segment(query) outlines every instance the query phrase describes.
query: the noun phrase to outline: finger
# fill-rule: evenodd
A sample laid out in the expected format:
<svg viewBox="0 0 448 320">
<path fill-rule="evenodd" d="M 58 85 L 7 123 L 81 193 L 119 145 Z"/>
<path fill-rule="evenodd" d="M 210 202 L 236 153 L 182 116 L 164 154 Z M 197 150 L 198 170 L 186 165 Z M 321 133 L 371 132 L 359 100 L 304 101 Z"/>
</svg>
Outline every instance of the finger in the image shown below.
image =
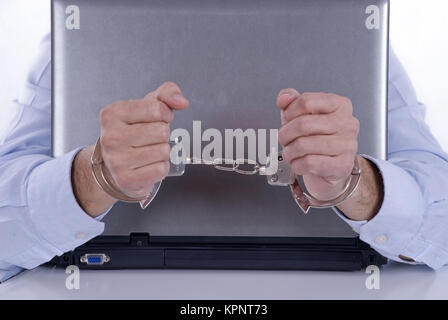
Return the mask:
<svg viewBox="0 0 448 320">
<path fill-rule="evenodd" d="M 174 117 L 173 111 L 164 103 L 156 99 L 140 99 L 136 100 L 123 101 L 115 103 L 109 107 L 102 110 L 100 116 L 103 123 L 106 124 L 117 120 L 128 124 L 158 122 L 164 122 L 168 123 L 172 121 Z"/>
<path fill-rule="evenodd" d="M 340 108 L 352 113 L 352 106 L 351 101 L 347 98 L 333 94 L 319 93 L 304 93 L 291 103 L 284 111 L 284 118 L 286 122 L 288 122 L 295 118 L 305 114 L 326 114 L 334 112 Z"/>
<path fill-rule="evenodd" d="M 133 170 L 133 174 L 135 175 L 135 179 L 143 186 L 149 183 L 154 184 L 162 180 L 168 175 L 169 171 L 170 165 L 168 161 L 163 161 L 155 163 L 149 165 L 138 168 Z"/>
<path fill-rule="evenodd" d="M 166 105 L 175 110 L 181 110 L 185 109 L 189 106 L 189 102 L 183 95 L 178 85 L 173 82 L 165 82 L 155 91 L 146 96 L 145 98 L 150 97 L 154 97 L 159 100 L 165 103 Z"/>
<path fill-rule="evenodd" d="M 153 145 L 137 148 L 133 148 L 128 154 L 127 161 L 130 161 L 127 163 L 132 163 L 132 169 L 136 169 L 153 164 L 158 162 L 165 161 L 169 161 L 171 149 L 169 143 L 160 143 L 162 144 Z"/>
<path fill-rule="evenodd" d="M 284 110 L 281 110 L 281 125 L 283 126 L 287 123 L 286 119 L 284 115 Z"/>
<path fill-rule="evenodd" d="M 307 155 L 314 155 L 337 156 L 347 153 L 352 154 L 356 154 L 357 148 L 357 143 L 356 139 L 350 139 L 348 140 L 343 137 L 335 135 L 319 135 L 315 136 L 311 136 L 299 137 L 285 147 L 282 152 L 284 159 L 291 164 L 295 159 L 303 157 Z"/>
<path fill-rule="evenodd" d="M 321 115 L 303 115 L 299 117 L 295 118 L 283 125 L 283 127 L 279 130 L 278 135 L 279 143 L 283 146 L 287 145 L 296 139 L 303 136 L 320 135 L 328 135 L 337 133 L 339 128 L 339 123 L 333 114 L 327 115 L 326 113 Z"/>
<path fill-rule="evenodd" d="M 279 92 L 277 99 L 277 105 L 280 109 L 284 109 L 300 96 L 300 94 L 297 90 L 290 88 L 286 89 L 284 89 Z"/>
<path fill-rule="evenodd" d="M 116 154 L 112 157 L 108 157 L 107 166 L 111 172 L 117 172 L 125 170 L 135 169 L 155 163 L 162 161 L 169 161 L 171 149 L 168 143 L 159 144 L 137 148 L 128 148 L 124 149 L 121 153 Z"/>
<path fill-rule="evenodd" d="M 170 137 L 170 126 L 165 122 L 151 122 L 149 123 L 138 123 L 130 125 L 126 125 L 125 130 L 122 130 L 123 134 L 123 138 L 127 146 L 136 147 L 140 147 L 168 142 Z"/>
<path fill-rule="evenodd" d="M 353 168 L 354 156 L 345 154 L 337 156 L 309 155 L 294 160 L 291 164 L 291 170 L 298 175 L 314 175 L 330 180 L 337 180 L 342 179 L 348 176 Z"/>
</svg>

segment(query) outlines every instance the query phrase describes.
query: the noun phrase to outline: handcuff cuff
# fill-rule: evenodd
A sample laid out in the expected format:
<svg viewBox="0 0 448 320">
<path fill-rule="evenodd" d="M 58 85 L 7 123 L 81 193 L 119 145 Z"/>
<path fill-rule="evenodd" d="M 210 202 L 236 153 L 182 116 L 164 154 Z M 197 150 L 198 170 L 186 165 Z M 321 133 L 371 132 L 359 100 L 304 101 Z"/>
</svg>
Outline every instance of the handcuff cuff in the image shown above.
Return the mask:
<svg viewBox="0 0 448 320">
<path fill-rule="evenodd" d="M 116 187 L 115 184 L 106 172 L 107 168 L 105 167 L 104 160 L 102 155 L 100 143 L 100 139 L 98 139 L 95 145 L 95 147 L 90 160 L 91 164 L 92 174 L 98 186 L 107 194 L 113 198 L 120 201 L 130 203 L 139 203 L 142 209 L 146 209 L 155 197 L 161 185 L 161 182 L 156 183 L 153 188 L 149 195 L 139 198 L 132 197 L 127 195 Z"/>
<path fill-rule="evenodd" d="M 224 171 L 231 171 L 243 174 L 250 175 L 259 173 L 266 175 L 268 183 L 273 186 L 289 186 L 293 198 L 305 215 L 312 208 L 320 209 L 334 207 L 340 204 L 351 196 L 355 191 L 359 185 L 362 171 L 356 155 L 351 174 L 348 179 L 343 190 L 337 196 L 332 199 L 326 200 L 321 200 L 314 197 L 302 189 L 297 178 L 279 152 L 277 156 L 278 163 L 277 172 L 270 174 L 265 173 L 266 167 L 255 163 L 251 163 L 254 169 L 248 171 L 240 170 L 238 161 L 231 161 L 231 166 L 223 166 L 218 163 L 221 161 L 207 161 L 200 159 L 184 159 L 177 165 L 170 162 L 170 171 L 168 176 L 182 176 L 185 170 L 185 164 L 199 164 L 212 165 L 217 169 Z M 142 209 L 146 209 L 155 197 L 161 186 L 161 182 L 156 183 L 149 195 L 139 198 L 132 197 L 127 195 L 119 189 L 108 175 L 101 152 L 100 139 L 98 139 L 91 157 L 91 166 L 94 179 L 100 188 L 111 197 L 122 202 L 135 203 L 139 203 Z M 171 146 L 176 142 L 170 142 Z M 249 160 L 243 160 L 241 163 L 245 162 Z"/>
<path fill-rule="evenodd" d="M 297 178 L 290 186 L 291 193 L 294 199 L 297 204 L 306 215 L 309 212 L 310 208 L 328 208 L 337 206 L 352 196 L 352 195 L 356 190 L 360 182 L 361 175 L 362 171 L 358 160 L 356 155 L 354 162 L 354 165 L 351 173 L 342 192 L 338 195 L 332 199 L 328 200 L 320 200 L 307 193 L 303 190 L 299 184 Z"/>
</svg>

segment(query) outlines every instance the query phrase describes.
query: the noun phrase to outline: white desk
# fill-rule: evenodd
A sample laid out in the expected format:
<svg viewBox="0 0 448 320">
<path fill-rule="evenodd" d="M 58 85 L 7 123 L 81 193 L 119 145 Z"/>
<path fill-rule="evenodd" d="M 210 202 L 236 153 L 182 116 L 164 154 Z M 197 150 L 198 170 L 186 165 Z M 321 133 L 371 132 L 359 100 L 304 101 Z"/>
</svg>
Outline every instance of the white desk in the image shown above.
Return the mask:
<svg viewBox="0 0 448 320">
<path fill-rule="evenodd" d="M 26 272 L 0 285 L 0 299 L 448 299 L 448 266 L 436 272 L 424 266 L 410 266 L 392 262 L 381 269 L 380 290 L 366 290 L 365 282 L 368 275 L 363 272 L 326 272 L 290 271 L 176 270 L 124 270 L 102 271 L 80 270 L 80 290 L 67 290 L 65 284 L 66 276 L 64 268 L 40 267 Z"/>
</svg>

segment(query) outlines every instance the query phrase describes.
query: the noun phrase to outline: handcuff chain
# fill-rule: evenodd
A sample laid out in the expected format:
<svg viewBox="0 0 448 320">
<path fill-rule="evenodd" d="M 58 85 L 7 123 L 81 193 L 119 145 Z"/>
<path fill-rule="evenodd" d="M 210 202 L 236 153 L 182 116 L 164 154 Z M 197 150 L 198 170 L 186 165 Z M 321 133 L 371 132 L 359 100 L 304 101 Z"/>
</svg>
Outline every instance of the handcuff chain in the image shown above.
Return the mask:
<svg viewBox="0 0 448 320">
<path fill-rule="evenodd" d="M 213 166 L 216 170 L 229 172 L 233 172 L 244 175 L 255 175 L 261 172 L 266 168 L 262 165 L 253 160 L 247 159 L 239 159 L 233 160 L 221 158 L 218 158 L 211 161 L 195 157 L 185 159 L 187 164 L 193 164 L 206 165 Z M 242 165 L 247 165 L 252 166 L 248 169 L 241 169 Z"/>
</svg>

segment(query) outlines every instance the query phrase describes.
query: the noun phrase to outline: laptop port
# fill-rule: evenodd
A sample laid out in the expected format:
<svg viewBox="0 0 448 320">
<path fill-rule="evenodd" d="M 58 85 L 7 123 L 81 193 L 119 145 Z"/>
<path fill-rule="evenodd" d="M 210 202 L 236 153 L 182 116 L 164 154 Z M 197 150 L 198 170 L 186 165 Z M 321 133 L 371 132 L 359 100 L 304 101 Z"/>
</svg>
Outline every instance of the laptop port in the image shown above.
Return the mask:
<svg viewBox="0 0 448 320">
<path fill-rule="evenodd" d="M 109 262 L 110 260 L 109 256 L 108 256 L 104 254 L 86 254 L 82 256 L 81 255 L 80 261 L 81 263 L 85 263 L 88 265 L 102 265 L 105 263 Z"/>
</svg>

